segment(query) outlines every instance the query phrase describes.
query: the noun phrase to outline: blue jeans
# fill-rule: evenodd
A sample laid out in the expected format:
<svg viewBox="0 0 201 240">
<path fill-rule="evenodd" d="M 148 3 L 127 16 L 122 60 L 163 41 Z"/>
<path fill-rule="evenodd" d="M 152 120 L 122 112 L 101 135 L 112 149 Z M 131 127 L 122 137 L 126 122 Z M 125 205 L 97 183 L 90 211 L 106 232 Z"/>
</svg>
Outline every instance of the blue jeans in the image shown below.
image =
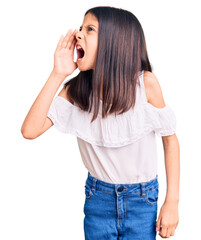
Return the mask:
<svg viewBox="0 0 201 240">
<path fill-rule="evenodd" d="M 114 184 L 102 181 L 94 177 L 88 172 L 88 176 L 85 184 L 84 223 L 84 228 L 85 240 L 106 240 L 104 239 L 113 240 L 156 240 L 156 235 L 157 206 L 159 187 L 158 176 L 150 181 L 132 184 Z"/>
</svg>

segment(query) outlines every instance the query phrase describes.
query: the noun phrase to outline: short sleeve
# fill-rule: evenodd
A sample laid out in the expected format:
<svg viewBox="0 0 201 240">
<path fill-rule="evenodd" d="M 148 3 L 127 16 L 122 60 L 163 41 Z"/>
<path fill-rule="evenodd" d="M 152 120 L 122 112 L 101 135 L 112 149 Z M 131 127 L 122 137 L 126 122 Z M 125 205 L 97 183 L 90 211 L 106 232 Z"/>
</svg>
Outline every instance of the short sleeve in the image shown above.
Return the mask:
<svg viewBox="0 0 201 240">
<path fill-rule="evenodd" d="M 157 108 L 149 103 L 139 104 L 135 108 L 120 115 L 111 114 L 105 119 L 103 119 L 100 113 L 92 123 L 91 120 L 94 113 L 81 110 L 78 106 L 74 105 L 61 96 L 56 96 L 52 102 L 47 115 L 55 125 L 56 129 L 64 133 L 68 133 L 84 140 L 85 141 L 94 145 L 106 147 L 113 147 L 118 148 L 135 142 L 141 139 L 151 132 L 155 132 L 159 136 L 166 136 L 174 134 L 176 131 L 176 116 L 168 104 L 163 108 Z"/>
<path fill-rule="evenodd" d="M 47 116 L 48 117 L 51 119 L 56 129 L 64 133 L 66 133 L 66 127 L 69 123 L 71 114 L 73 108 L 73 104 L 69 102 L 64 98 L 60 96 L 56 96 L 53 100 L 50 106 Z"/>
<path fill-rule="evenodd" d="M 176 133 L 176 127 L 177 123 L 176 116 L 172 108 L 168 105 L 164 106 L 166 107 L 160 108 L 154 107 L 152 104 L 148 103 L 146 105 L 152 112 L 154 117 L 153 120 L 154 121 L 153 126 L 154 131 L 157 135 L 158 136 L 165 136 L 172 135 Z"/>
<path fill-rule="evenodd" d="M 150 126 L 157 135 L 158 136 L 165 136 L 172 135 L 176 133 L 176 117 L 174 112 L 172 108 L 167 104 L 166 106 L 162 108 L 158 108 L 154 106 L 150 103 L 147 100 L 144 83 L 143 79 L 144 71 L 142 71 L 142 73 L 139 78 L 140 86 L 140 97 L 142 105 L 144 110 L 143 114 L 145 119 L 147 124 L 148 122 Z"/>
</svg>

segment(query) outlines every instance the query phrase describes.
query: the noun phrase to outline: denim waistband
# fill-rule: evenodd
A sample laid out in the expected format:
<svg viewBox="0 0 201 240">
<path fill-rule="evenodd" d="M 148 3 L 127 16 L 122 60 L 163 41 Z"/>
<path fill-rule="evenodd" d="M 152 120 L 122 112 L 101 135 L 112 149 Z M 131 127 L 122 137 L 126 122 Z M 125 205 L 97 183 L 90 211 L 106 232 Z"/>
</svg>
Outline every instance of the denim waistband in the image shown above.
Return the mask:
<svg viewBox="0 0 201 240">
<path fill-rule="evenodd" d="M 159 186 L 158 177 L 158 175 L 153 179 L 147 182 L 136 183 L 132 184 L 114 184 L 103 181 L 93 176 L 88 172 L 88 176 L 86 180 L 86 184 L 88 184 L 91 188 L 95 190 L 96 189 L 114 194 L 118 192 L 118 194 L 125 194 L 133 193 L 141 191 L 142 195 L 145 195 L 146 191 L 151 190 Z"/>
</svg>

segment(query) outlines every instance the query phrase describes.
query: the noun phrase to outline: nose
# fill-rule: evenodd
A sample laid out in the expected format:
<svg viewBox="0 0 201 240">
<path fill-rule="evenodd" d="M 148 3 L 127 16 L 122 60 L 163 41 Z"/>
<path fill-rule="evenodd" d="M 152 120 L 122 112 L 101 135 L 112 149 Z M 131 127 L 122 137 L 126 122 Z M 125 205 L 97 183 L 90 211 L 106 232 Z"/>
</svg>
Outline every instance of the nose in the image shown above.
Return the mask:
<svg viewBox="0 0 201 240">
<path fill-rule="evenodd" d="M 76 39 L 79 40 L 77 39 L 82 39 L 83 37 L 83 35 L 81 31 L 78 31 L 76 35 Z"/>
</svg>

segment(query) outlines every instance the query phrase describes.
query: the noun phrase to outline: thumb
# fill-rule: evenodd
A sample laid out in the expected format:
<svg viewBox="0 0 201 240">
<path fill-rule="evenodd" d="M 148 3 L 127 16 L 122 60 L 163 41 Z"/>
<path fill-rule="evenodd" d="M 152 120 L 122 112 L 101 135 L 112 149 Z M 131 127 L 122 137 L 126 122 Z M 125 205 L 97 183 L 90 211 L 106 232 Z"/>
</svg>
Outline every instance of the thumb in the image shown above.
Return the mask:
<svg viewBox="0 0 201 240">
<path fill-rule="evenodd" d="M 161 218 L 158 218 L 156 225 L 156 231 L 159 231 L 160 230 L 160 226 Z"/>
</svg>

